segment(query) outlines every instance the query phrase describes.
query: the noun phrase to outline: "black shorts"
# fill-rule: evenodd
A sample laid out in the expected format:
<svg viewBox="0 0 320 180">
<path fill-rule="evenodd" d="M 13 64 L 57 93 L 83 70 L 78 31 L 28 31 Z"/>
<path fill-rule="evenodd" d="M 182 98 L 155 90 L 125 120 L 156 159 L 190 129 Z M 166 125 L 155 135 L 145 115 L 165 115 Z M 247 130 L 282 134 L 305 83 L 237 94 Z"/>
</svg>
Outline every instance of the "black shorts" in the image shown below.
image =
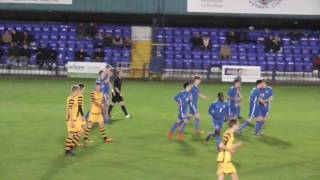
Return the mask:
<svg viewBox="0 0 320 180">
<path fill-rule="evenodd" d="M 119 94 L 116 93 L 115 95 L 112 95 L 112 102 L 114 103 L 118 103 L 124 101 L 123 97 Z"/>
</svg>

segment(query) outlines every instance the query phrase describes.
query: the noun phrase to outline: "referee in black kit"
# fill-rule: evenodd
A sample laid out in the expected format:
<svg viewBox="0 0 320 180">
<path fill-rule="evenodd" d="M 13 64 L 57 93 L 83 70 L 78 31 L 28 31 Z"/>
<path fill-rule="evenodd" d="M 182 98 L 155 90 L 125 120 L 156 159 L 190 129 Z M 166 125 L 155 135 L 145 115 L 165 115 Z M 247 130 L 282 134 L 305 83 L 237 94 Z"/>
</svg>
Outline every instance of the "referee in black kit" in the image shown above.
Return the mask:
<svg viewBox="0 0 320 180">
<path fill-rule="evenodd" d="M 108 113 L 109 117 L 111 117 L 111 113 L 113 108 L 116 103 L 120 103 L 121 108 L 123 112 L 124 113 L 126 118 L 130 118 L 131 117 L 130 114 L 128 114 L 121 91 L 122 82 L 123 72 L 122 70 L 118 70 L 116 73 L 116 76 L 113 82 L 112 99 L 112 101 L 109 106 Z"/>
</svg>

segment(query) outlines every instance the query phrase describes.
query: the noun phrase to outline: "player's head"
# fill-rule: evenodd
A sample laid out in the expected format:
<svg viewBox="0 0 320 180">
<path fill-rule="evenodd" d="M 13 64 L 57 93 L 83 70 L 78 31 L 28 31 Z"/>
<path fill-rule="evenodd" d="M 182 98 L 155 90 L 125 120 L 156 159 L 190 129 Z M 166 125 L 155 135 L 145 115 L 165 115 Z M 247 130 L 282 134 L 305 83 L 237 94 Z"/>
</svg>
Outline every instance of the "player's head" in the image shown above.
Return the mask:
<svg viewBox="0 0 320 180">
<path fill-rule="evenodd" d="M 217 96 L 219 101 L 224 101 L 224 96 L 223 92 L 219 92 Z"/>
<path fill-rule="evenodd" d="M 200 85 L 201 83 L 201 77 L 197 75 L 195 75 L 193 79 L 193 83 L 197 85 Z"/>
<path fill-rule="evenodd" d="M 73 96 L 77 96 L 78 95 L 80 91 L 80 87 L 77 85 L 72 85 L 71 89 L 71 93 Z"/>
<path fill-rule="evenodd" d="M 238 88 L 241 86 L 241 80 L 239 79 L 235 79 L 234 81 L 234 85 L 237 89 Z"/>
<path fill-rule="evenodd" d="M 105 72 L 108 74 L 111 73 L 112 69 L 112 66 L 108 64 L 107 64 L 105 68 Z"/>
<path fill-rule="evenodd" d="M 238 120 L 236 119 L 230 119 L 228 125 L 229 128 L 233 129 L 234 132 L 236 132 L 239 128 Z"/>
<path fill-rule="evenodd" d="M 262 79 L 262 88 L 266 88 L 267 86 L 267 81 L 264 79 Z"/>
<path fill-rule="evenodd" d="M 100 81 L 96 81 L 95 86 L 95 90 L 96 92 L 100 92 L 101 88 L 101 82 Z"/>
<path fill-rule="evenodd" d="M 260 80 L 257 80 L 256 83 L 256 85 L 258 89 L 262 88 L 262 82 L 264 81 Z"/>
<path fill-rule="evenodd" d="M 123 69 L 122 71 L 121 69 L 116 72 L 117 77 L 122 78 L 124 75 Z"/>
<path fill-rule="evenodd" d="M 188 92 L 191 90 L 192 86 L 193 85 L 189 82 L 187 82 L 183 84 L 184 89 Z"/>
<path fill-rule="evenodd" d="M 83 93 L 85 89 L 85 85 L 81 83 L 78 84 L 78 85 L 80 89 L 80 93 Z"/>
</svg>

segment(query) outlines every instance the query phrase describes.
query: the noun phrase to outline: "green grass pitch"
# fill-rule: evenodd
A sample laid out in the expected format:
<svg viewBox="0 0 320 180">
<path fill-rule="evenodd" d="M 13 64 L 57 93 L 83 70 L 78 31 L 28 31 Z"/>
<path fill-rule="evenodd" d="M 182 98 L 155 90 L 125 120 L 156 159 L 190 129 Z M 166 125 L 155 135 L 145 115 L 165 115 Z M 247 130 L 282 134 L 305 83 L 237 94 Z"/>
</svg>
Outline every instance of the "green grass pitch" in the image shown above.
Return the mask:
<svg viewBox="0 0 320 180">
<path fill-rule="evenodd" d="M 107 133 L 116 139 L 112 144 L 102 144 L 97 128 L 91 137 L 94 142 L 87 147 L 77 150 L 75 157 L 64 157 L 64 141 L 66 133 L 65 120 L 65 112 L 66 100 L 71 84 L 81 81 L 77 79 L 45 80 L 19 79 L 0 79 L 0 180 L 74 180 L 97 180 L 101 179 L 116 180 L 201 180 L 216 179 L 216 152 L 214 142 L 208 145 L 203 144 L 205 136 L 200 137 L 193 135 L 193 121 L 187 128 L 187 140 L 183 143 L 167 140 L 166 134 L 177 116 L 177 106 L 173 99 L 174 95 L 181 90 L 181 83 L 173 82 L 162 82 L 124 81 L 124 95 L 129 112 L 134 116 L 130 119 L 124 119 L 119 107 L 115 107 L 113 124 L 107 127 Z M 241 180 L 320 180 L 320 89 L 316 86 L 282 86 L 278 85 L 273 87 L 275 94 L 275 98 L 272 107 L 271 116 L 264 129 L 264 137 L 258 138 L 252 135 L 253 127 L 248 128 L 242 137 L 236 138 L 244 142 L 243 146 L 237 151 L 233 158 Z M 201 88 L 203 93 L 210 96 L 210 101 L 200 100 L 200 110 L 202 117 L 202 129 L 207 132 L 213 129 L 207 110 L 210 102 L 214 100 L 217 92 L 222 91 L 226 92 L 230 84 L 203 84 Z M 243 93 L 246 100 L 243 107 L 242 116 L 246 117 L 248 110 L 248 95 L 253 85 L 247 83 L 243 88 Z M 94 80 L 82 80 L 87 86 L 85 103 L 88 110 L 89 106 L 89 92 L 93 88 Z"/>
</svg>

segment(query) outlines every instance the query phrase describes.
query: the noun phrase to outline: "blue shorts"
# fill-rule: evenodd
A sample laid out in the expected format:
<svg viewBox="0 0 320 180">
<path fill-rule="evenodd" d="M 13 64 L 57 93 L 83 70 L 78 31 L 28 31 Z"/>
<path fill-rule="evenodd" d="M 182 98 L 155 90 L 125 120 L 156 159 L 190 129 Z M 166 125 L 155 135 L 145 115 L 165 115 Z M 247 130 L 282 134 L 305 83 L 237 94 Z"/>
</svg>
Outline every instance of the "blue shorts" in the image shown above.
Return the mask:
<svg viewBox="0 0 320 180">
<path fill-rule="evenodd" d="M 214 126 L 215 130 L 221 130 L 223 126 L 224 120 L 221 120 L 213 119 L 212 122 Z"/>
<path fill-rule="evenodd" d="M 189 110 L 191 115 L 195 115 L 199 112 L 198 107 L 197 105 L 189 105 Z"/>
<path fill-rule="evenodd" d="M 262 107 L 259 105 L 254 105 L 250 104 L 249 118 L 252 119 L 259 117 L 263 116 L 262 115 Z"/>
<path fill-rule="evenodd" d="M 187 112 L 181 111 L 179 111 L 178 120 L 181 121 L 188 120 Z"/>
<path fill-rule="evenodd" d="M 228 113 L 229 117 L 236 117 L 236 118 L 240 116 L 240 106 L 236 106 L 235 104 L 231 104 L 228 109 Z"/>
</svg>

